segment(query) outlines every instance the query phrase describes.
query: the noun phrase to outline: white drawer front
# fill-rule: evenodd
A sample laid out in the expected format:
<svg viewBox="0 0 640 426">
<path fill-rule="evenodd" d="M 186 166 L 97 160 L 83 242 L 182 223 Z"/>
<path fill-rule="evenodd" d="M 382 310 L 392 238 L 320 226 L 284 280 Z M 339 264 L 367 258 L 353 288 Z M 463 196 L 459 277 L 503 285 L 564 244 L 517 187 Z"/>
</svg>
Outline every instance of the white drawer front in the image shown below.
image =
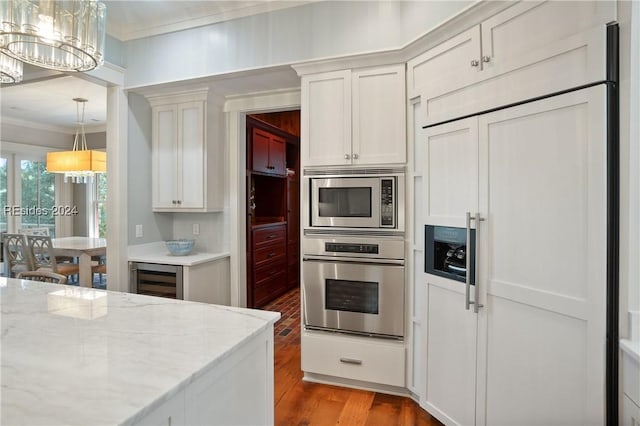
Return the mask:
<svg viewBox="0 0 640 426">
<path fill-rule="evenodd" d="M 363 337 L 355 337 L 336 334 L 313 333 L 305 332 L 302 337 L 302 371 L 381 384 L 405 387 L 405 347 L 403 343 Z"/>
</svg>

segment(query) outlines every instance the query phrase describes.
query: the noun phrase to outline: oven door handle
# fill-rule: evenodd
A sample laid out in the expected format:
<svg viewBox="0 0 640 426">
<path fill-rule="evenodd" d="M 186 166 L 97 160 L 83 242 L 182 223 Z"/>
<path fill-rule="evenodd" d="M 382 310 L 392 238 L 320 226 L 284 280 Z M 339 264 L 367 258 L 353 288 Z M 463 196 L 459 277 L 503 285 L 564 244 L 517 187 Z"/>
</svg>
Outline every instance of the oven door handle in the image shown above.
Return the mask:
<svg viewBox="0 0 640 426">
<path fill-rule="evenodd" d="M 303 261 L 329 262 L 332 263 L 365 263 L 387 265 L 393 265 L 404 266 L 405 261 L 400 259 L 388 259 L 345 257 L 322 256 L 312 255 L 303 255 Z"/>
</svg>

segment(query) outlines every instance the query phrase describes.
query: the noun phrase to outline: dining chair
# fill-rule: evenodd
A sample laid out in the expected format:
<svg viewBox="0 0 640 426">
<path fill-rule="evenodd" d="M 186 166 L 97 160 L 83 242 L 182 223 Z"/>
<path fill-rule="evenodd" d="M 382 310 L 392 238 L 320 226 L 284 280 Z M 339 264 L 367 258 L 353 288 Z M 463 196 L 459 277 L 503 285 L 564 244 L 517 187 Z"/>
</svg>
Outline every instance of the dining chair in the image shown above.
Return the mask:
<svg viewBox="0 0 640 426">
<path fill-rule="evenodd" d="M 67 284 L 67 277 L 64 275 L 49 271 L 43 271 L 27 271 L 18 273 L 17 278 L 20 279 L 36 281 L 52 283 L 63 284 Z"/>
<path fill-rule="evenodd" d="M 66 276 L 79 275 L 79 265 L 76 263 L 63 263 L 57 262 L 52 243 L 51 238 L 48 236 L 26 235 L 29 254 L 33 262 L 34 268 L 32 269 L 40 271 L 43 270 L 61 274 Z"/>
<path fill-rule="evenodd" d="M 3 241 L 4 259 L 6 263 L 6 275 L 11 278 L 16 276 L 19 272 L 28 271 L 34 269 L 32 260 L 29 254 L 24 234 L 15 234 L 5 233 Z"/>
<path fill-rule="evenodd" d="M 93 275 L 98 274 L 99 280 L 99 287 L 103 286 L 103 278 L 102 276 L 107 274 L 107 267 L 104 256 L 102 257 L 100 262 L 99 263 L 92 266 L 92 282 L 95 283 L 95 281 L 93 277 Z"/>
<path fill-rule="evenodd" d="M 43 227 L 39 227 L 41 228 L 22 228 L 18 230 L 18 233 L 26 235 L 50 236 L 49 228 Z"/>
</svg>

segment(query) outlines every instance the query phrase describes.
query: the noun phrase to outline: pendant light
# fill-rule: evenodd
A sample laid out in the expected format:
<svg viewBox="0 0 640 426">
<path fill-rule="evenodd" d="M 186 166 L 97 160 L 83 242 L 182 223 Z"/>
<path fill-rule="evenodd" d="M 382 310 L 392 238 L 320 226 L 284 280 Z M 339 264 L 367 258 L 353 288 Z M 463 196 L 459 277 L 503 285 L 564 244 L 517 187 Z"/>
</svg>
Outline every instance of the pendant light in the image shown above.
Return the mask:
<svg viewBox="0 0 640 426">
<path fill-rule="evenodd" d="M 88 150 L 86 140 L 84 125 L 84 115 L 87 99 L 81 98 L 73 98 L 76 103 L 78 120 L 75 135 L 73 147 L 72 151 L 65 151 L 51 152 L 47 153 L 47 172 L 54 173 L 64 173 L 65 178 L 65 182 L 70 181 L 74 183 L 91 183 L 95 174 L 106 172 L 106 153 L 101 151 L 92 150 Z M 80 112 L 80 106 L 82 106 L 82 112 Z"/>
<path fill-rule="evenodd" d="M 17 83 L 22 80 L 23 72 L 23 63 L 7 55 L 0 52 L 0 84 L 13 83 Z"/>
<path fill-rule="evenodd" d="M 65 72 L 72 71 L 89 71 L 104 63 L 104 56 L 106 9 L 105 5 L 95 0 L 1 0 L 0 5 L 0 51 L 24 62 L 46 68 Z"/>
</svg>

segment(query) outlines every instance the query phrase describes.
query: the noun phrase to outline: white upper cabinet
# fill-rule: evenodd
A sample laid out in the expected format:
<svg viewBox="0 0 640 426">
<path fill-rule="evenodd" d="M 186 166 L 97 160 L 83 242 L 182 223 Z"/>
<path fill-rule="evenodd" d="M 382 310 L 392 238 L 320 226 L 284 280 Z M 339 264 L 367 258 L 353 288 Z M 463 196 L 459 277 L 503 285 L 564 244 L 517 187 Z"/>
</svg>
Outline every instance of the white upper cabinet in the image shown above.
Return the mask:
<svg viewBox="0 0 640 426">
<path fill-rule="evenodd" d="M 402 163 L 406 162 L 406 130 L 405 107 L 405 65 L 395 65 L 388 67 L 353 71 L 352 76 L 352 121 L 353 125 L 352 134 L 352 164 L 371 164 Z"/>
<path fill-rule="evenodd" d="M 405 68 L 402 64 L 354 71 L 348 70 L 309 75 L 302 78 L 302 157 L 304 166 L 359 165 L 402 163 L 406 162 L 405 79 Z"/>
<path fill-rule="evenodd" d="M 351 156 L 351 72 L 347 70 L 306 76 L 302 80 L 302 107 L 301 116 L 303 165 L 350 164 Z"/>
<path fill-rule="evenodd" d="M 459 87 L 467 85 L 477 79 L 477 74 L 481 69 L 478 52 L 480 52 L 480 26 L 477 25 L 437 46 L 408 62 L 408 90 L 410 99 L 420 94 L 420 88 L 432 86 Z"/>
<path fill-rule="evenodd" d="M 568 2 L 547 1 L 543 2 L 519 2 L 470 29 L 413 59 L 408 62 L 408 98 L 421 97 L 424 113 L 422 125 L 432 124 L 505 105 L 525 99 L 557 92 L 605 79 L 605 24 L 615 20 L 615 2 Z"/>
<path fill-rule="evenodd" d="M 223 182 L 214 164 L 217 157 L 209 147 L 214 141 L 207 142 L 207 90 L 167 96 L 155 96 L 149 98 L 152 108 L 152 210 L 157 211 L 174 211 L 197 212 L 216 211 L 221 209 L 221 194 Z"/>
</svg>

